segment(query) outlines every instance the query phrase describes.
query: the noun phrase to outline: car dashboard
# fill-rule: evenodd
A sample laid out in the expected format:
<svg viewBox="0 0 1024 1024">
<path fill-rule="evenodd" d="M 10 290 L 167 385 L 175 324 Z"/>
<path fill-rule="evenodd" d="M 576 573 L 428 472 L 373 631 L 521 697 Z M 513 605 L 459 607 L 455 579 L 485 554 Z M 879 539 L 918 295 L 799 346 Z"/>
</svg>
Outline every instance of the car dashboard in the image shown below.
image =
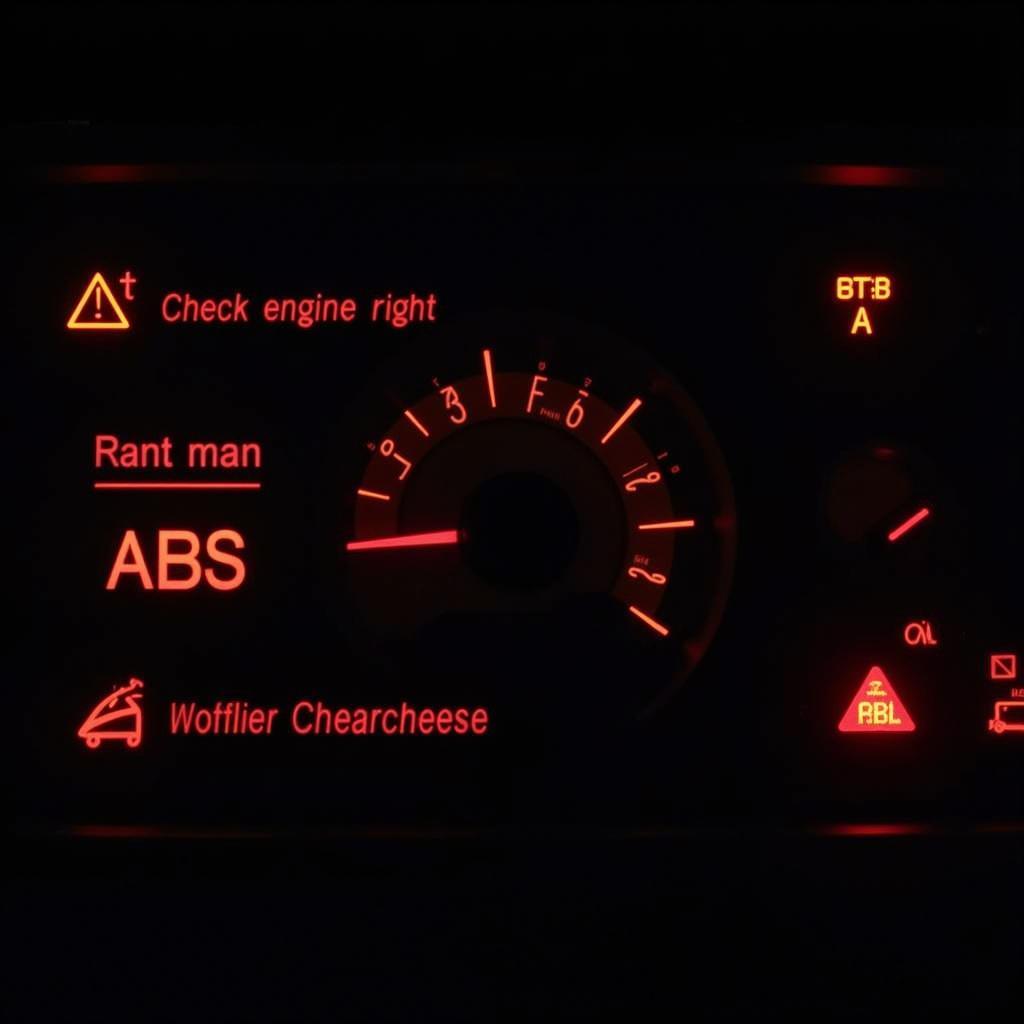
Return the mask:
<svg viewBox="0 0 1024 1024">
<path fill-rule="evenodd" d="M 681 69 L 643 18 L 619 41 L 606 10 L 593 64 L 573 62 L 572 17 L 537 32 L 536 75 L 513 88 L 455 7 L 431 24 L 433 46 L 494 92 L 482 123 L 452 101 L 467 79 L 426 59 L 408 20 L 391 62 L 403 75 L 340 104 L 317 42 L 303 38 L 310 109 L 248 74 L 257 52 L 289 67 L 272 19 L 247 28 L 248 51 L 208 53 L 230 13 L 214 17 L 195 82 L 157 74 L 181 66 L 173 28 L 155 51 L 99 43 L 152 85 L 163 115 L 22 124 L 9 228 L 9 492 L 24 517 L 13 551 L 19 582 L 9 680 L 15 784 L 11 828 L 24 892 L 91 918 L 83 880 L 110 879 L 216 964 L 215 939 L 191 934 L 226 878 L 232 964 L 288 964 L 283 934 L 318 933 L 322 957 L 368 935 L 374 992 L 351 1008 L 405 1017 L 414 1006 L 381 980 L 433 920 L 448 946 L 419 962 L 422 985 L 454 960 L 474 964 L 475 978 L 448 1007 L 457 1017 L 564 1007 L 552 971 L 584 1016 L 604 1006 L 662 1007 L 675 953 L 690 949 L 691 1005 L 742 1014 L 761 1006 L 917 1006 L 926 976 L 936 1005 L 1001 1010 L 1008 995 L 981 977 L 1017 969 L 1024 729 L 1020 586 L 1019 153 L 994 68 L 961 103 L 989 104 L 959 135 L 875 120 L 828 55 L 854 60 L 869 33 L 833 24 L 832 47 L 805 53 L 773 23 L 776 42 L 825 83 L 811 131 L 786 104 L 809 87 L 744 36 L 745 77 L 691 108 L 688 129 L 672 120 L 678 96 L 711 71 L 708 53 Z M 881 38 L 878 91 L 913 112 L 911 81 L 931 70 L 924 52 L 901 65 L 903 34 Z M 334 998 L 322 978 L 281 1003 L 237 995 L 242 1015 L 316 1013 Z M 934 912 L 994 940 L 959 958 L 922 924 Z M 265 118 L 216 120 L 202 105 L 245 80 Z M 814 976 L 797 993 L 760 952 L 781 938 Z M 653 989 L 639 997 L 632 972 L 583 981 L 609 960 L 647 964 Z M 286 925 L 266 947 L 250 888 L 262 888 Z M 642 937 L 635 958 L 589 934 L 608 922 Z M 215 984 L 202 970 L 186 996 L 156 987 L 186 1017 Z M 351 912 L 354 930 L 327 925 L 297 886 L 311 876 L 333 921 Z M 511 945 L 516 988 L 489 955 L 497 920 Z M 676 947 L 658 944 L 658 906 L 690 935 Z M 413 111 L 395 104 L 425 66 L 436 70 Z M 100 943 L 124 939 L 124 916 L 102 913 Z M 102 97 L 122 79 L 98 59 L 91 87 Z M 708 47 L 725 29 L 708 11 L 696 31 Z M 762 124 L 799 126 L 800 139 L 768 141 Z M 377 59 L 347 51 L 349 86 Z M 373 918 L 420 922 L 398 940 Z M 890 973 L 854 958 L 879 943 Z M 759 123 L 728 120 L 739 92 Z M 816 948 L 818 936 L 841 934 L 834 961 Z M 740 963 L 763 997 L 733 988 Z M 23 934 L 42 944 L 44 931 L 27 908 Z M 364 10 L 360 26 L 378 43 L 385 29 Z M 79 62 L 71 25 L 57 50 Z M 938 983 L 926 963 L 960 963 Z M 930 30 L 946 46 L 956 20 Z"/>
</svg>

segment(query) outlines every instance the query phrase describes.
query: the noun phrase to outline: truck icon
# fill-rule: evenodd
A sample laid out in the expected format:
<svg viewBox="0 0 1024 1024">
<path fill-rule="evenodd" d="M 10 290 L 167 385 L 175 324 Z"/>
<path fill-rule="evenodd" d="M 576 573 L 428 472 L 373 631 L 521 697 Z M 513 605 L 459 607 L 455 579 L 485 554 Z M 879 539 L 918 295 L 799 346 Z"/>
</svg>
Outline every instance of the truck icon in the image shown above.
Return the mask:
<svg viewBox="0 0 1024 1024">
<path fill-rule="evenodd" d="M 143 696 L 143 681 L 132 677 L 127 685 L 116 689 L 97 704 L 78 730 L 78 736 L 84 740 L 90 749 L 95 749 L 105 740 L 124 740 L 129 747 L 136 748 L 142 743 L 142 717 L 140 701 Z"/>
<path fill-rule="evenodd" d="M 998 701 L 994 703 L 993 713 L 994 717 L 988 721 L 988 729 L 999 735 L 1007 731 L 1024 731 L 1024 701 Z"/>
</svg>

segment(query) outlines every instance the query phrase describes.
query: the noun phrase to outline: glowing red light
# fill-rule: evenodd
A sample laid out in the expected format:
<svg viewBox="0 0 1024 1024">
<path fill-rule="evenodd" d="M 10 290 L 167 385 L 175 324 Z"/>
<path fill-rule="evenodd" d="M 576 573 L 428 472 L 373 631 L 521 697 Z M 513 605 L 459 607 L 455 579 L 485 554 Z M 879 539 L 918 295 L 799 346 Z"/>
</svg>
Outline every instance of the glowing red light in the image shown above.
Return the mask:
<svg viewBox="0 0 1024 1024">
<path fill-rule="evenodd" d="M 126 330 L 129 326 L 128 320 L 101 273 L 97 272 L 90 281 L 67 323 L 67 328 L 73 330 Z"/>
<path fill-rule="evenodd" d="M 384 549 L 424 547 L 450 545 L 458 544 L 459 538 L 458 530 L 447 530 L 426 533 L 401 535 L 360 541 L 351 541 L 346 544 L 346 549 L 350 551 Z"/>
<path fill-rule="evenodd" d="M 906 187 L 915 185 L 928 180 L 935 175 L 917 169 L 874 165 L 814 165 L 803 168 L 801 177 L 810 184 L 850 187 Z"/>
<path fill-rule="evenodd" d="M 231 591 L 241 586 L 247 574 L 244 560 L 225 548 L 242 551 L 246 545 L 241 534 L 231 528 L 212 531 L 205 540 L 206 559 L 219 566 L 228 566 L 232 574 L 222 577 L 211 567 L 203 567 L 200 556 L 203 545 L 200 535 L 190 530 L 174 530 L 162 529 L 157 532 L 157 551 L 156 558 L 157 580 L 155 589 L 162 591 L 185 591 L 194 589 L 204 581 L 217 591 Z M 154 582 L 140 538 L 135 530 L 126 530 L 104 589 L 116 590 L 126 576 L 136 576 L 143 590 L 154 590 Z M 172 571 L 172 566 L 184 570 L 185 575 Z"/>
<path fill-rule="evenodd" d="M 600 444 L 605 445 L 635 412 L 639 409 L 643 401 L 639 398 L 635 398 L 602 438 Z"/>
<path fill-rule="evenodd" d="M 142 714 L 139 702 L 143 696 L 143 681 L 132 677 L 127 686 L 116 688 L 113 693 L 101 699 L 78 730 L 78 736 L 84 740 L 90 749 L 97 749 L 102 741 L 122 740 L 130 747 L 140 747 L 142 736 Z"/>
<path fill-rule="evenodd" d="M 222 491 L 233 490 L 260 490 L 262 485 L 258 482 L 190 482 L 123 481 L 119 482 L 94 482 L 94 490 L 128 490 L 151 491 L 196 490 Z"/>
<path fill-rule="evenodd" d="M 430 436 L 429 432 L 425 426 L 419 421 L 411 411 L 407 409 L 404 411 L 404 415 L 415 427 L 423 436 L 428 437 Z"/>
<path fill-rule="evenodd" d="M 1001 654 L 991 654 L 990 659 L 990 679 L 994 681 L 1014 681 L 1017 677 L 1017 655 L 1012 653 L 1003 653 Z"/>
<path fill-rule="evenodd" d="M 889 733 L 914 731 L 916 726 L 882 669 L 876 666 L 871 668 L 857 692 L 838 726 L 839 731 L 860 733 L 871 732 Z"/>
<path fill-rule="evenodd" d="M 929 827 L 918 824 L 891 823 L 865 824 L 843 824 L 824 826 L 821 831 L 826 835 L 861 837 L 872 837 L 927 834 Z"/>
<path fill-rule="evenodd" d="M 495 385 L 492 362 L 492 356 L 490 350 L 484 348 L 483 353 L 483 360 L 485 371 L 491 408 L 497 408 L 497 402 Z"/>
<path fill-rule="evenodd" d="M 161 181 L 175 181 L 188 176 L 172 165 L 146 164 L 90 164 L 88 165 L 68 165 L 48 171 L 47 176 L 49 180 L 62 183 L 85 184 L 131 183 Z"/>
<path fill-rule="evenodd" d="M 919 622 L 913 621 L 906 625 L 903 634 L 905 643 L 909 646 L 938 646 L 938 642 L 931 624 L 927 619 Z"/>
<path fill-rule="evenodd" d="M 637 528 L 642 531 L 651 530 L 681 529 L 692 528 L 695 526 L 695 520 L 689 519 L 687 520 L 679 520 L 651 523 L 640 524 Z"/>
<path fill-rule="evenodd" d="M 1009 731 L 1016 732 L 1024 732 L 1024 701 L 996 701 L 993 707 L 993 718 L 988 721 L 988 730 L 999 735 Z"/>
<path fill-rule="evenodd" d="M 893 543 L 930 515 L 930 510 L 926 506 L 917 512 L 904 522 L 891 531 L 888 535 L 888 540 Z"/>
<path fill-rule="evenodd" d="M 650 628 L 661 636 L 665 636 L 669 635 L 669 629 L 659 622 L 651 617 L 635 606 L 630 605 L 628 610 L 641 621 L 645 623 Z"/>
</svg>

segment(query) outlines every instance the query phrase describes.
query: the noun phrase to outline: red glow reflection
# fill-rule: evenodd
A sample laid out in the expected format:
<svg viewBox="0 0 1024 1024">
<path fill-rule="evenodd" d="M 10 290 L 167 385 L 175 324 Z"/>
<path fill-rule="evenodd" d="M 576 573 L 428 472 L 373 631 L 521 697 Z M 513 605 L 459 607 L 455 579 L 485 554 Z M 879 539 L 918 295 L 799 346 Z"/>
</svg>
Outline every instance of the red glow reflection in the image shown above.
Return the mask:
<svg viewBox="0 0 1024 1024">
<path fill-rule="evenodd" d="M 937 180 L 936 172 L 923 169 L 874 165 L 856 165 L 833 164 L 829 165 L 809 165 L 801 168 L 801 177 L 803 181 L 810 184 L 846 187 L 909 187 L 933 182 Z"/>
<path fill-rule="evenodd" d="M 862 837 L 873 836 L 922 835 L 931 831 L 928 827 L 922 825 L 909 823 L 863 823 L 859 824 L 838 824 L 822 828 L 823 833 L 829 835 Z"/>
</svg>

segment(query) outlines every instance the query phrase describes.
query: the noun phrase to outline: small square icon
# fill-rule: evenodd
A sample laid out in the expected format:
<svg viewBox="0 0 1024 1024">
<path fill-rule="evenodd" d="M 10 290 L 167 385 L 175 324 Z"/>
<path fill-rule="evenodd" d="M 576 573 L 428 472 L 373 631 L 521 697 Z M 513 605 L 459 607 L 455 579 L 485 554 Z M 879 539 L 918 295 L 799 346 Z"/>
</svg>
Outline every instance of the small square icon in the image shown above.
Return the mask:
<svg viewBox="0 0 1024 1024">
<path fill-rule="evenodd" d="M 1001 654 L 991 654 L 990 659 L 990 679 L 996 681 L 1014 681 L 1017 677 L 1017 655 L 1013 653 L 1003 653 Z"/>
</svg>

